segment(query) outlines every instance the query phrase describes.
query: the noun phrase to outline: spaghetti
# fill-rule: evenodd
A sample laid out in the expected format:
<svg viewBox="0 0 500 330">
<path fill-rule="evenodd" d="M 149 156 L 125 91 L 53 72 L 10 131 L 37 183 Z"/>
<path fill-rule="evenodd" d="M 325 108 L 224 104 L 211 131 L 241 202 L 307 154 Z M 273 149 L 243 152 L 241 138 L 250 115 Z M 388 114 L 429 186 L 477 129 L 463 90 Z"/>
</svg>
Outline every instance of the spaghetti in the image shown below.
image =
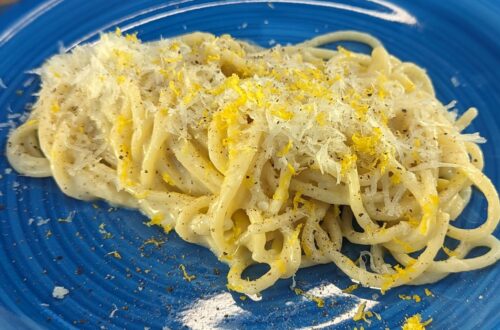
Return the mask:
<svg viewBox="0 0 500 330">
<path fill-rule="evenodd" d="M 224 35 L 219 37 L 202 32 L 143 44 L 135 35 L 104 34 L 96 44 L 77 47 L 69 54 L 56 55 L 40 68 L 42 87 L 30 119 L 11 134 L 6 151 L 11 164 L 19 173 L 35 177 L 52 176 L 65 194 L 81 200 L 102 199 L 118 205 L 139 209 L 167 232 L 173 229 L 186 241 L 203 245 L 229 265 L 228 288 L 250 294 L 262 291 L 281 278 L 289 278 L 301 267 L 334 262 L 347 275 L 364 285 L 385 290 L 405 284 L 419 284 L 437 281 L 450 273 L 473 270 L 493 264 L 500 258 L 499 240 L 492 235 L 500 218 L 500 202 L 494 186 L 482 172 L 483 156 L 477 144 L 485 141 L 479 135 L 462 133 L 478 113 L 473 107 L 459 117 L 436 99 L 430 79 L 420 67 L 390 56 L 378 40 L 366 34 L 350 31 L 330 33 L 296 45 L 266 49 Z M 462 229 L 452 225 L 470 199 L 472 185 L 478 188 L 488 200 L 487 220 L 475 229 Z M 320 46 L 345 39 L 365 43 L 373 48 L 370 56 L 339 47 L 335 52 Z M 353 243 L 371 246 L 354 262 L 341 251 L 344 238 Z M 251 264 L 266 263 L 270 269 L 256 280 L 243 279 L 242 274 Z M 466 258 L 469 251 L 481 245 L 490 249 L 479 257 Z M 455 250 L 450 251 L 442 245 L 447 236 L 461 242 Z M 446 260 L 434 260 L 442 247 L 450 255 Z M 391 254 L 399 264 L 391 265 L 383 258 Z"/>
</svg>

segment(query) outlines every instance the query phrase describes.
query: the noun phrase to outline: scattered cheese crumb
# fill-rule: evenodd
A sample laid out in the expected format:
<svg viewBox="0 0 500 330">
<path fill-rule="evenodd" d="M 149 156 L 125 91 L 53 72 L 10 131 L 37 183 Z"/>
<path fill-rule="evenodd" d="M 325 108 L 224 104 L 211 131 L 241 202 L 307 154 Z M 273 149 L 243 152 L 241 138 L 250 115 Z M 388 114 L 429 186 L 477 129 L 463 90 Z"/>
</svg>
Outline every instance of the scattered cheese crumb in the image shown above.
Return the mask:
<svg viewBox="0 0 500 330">
<path fill-rule="evenodd" d="M 460 82 L 458 78 L 456 76 L 452 76 L 450 80 L 454 87 L 456 87 L 460 86 Z"/>
<path fill-rule="evenodd" d="M 196 276 L 194 275 L 189 275 L 186 270 L 185 266 L 182 263 L 179 267 L 181 270 L 183 274 L 183 278 L 187 281 L 190 282 L 195 279 L 196 279 Z"/>
<path fill-rule="evenodd" d="M 122 259 L 122 257 L 118 251 L 113 251 L 108 253 L 105 255 L 110 255 L 117 259 Z"/>
<path fill-rule="evenodd" d="M 316 303 L 316 305 L 320 308 L 324 307 L 324 301 L 322 298 L 314 296 L 314 295 L 306 293 L 302 289 L 298 288 L 293 288 L 294 292 L 298 295 L 301 295 L 310 300 Z"/>
<path fill-rule="evenodd" d="M 111 305 L 113 306 L 113 310 L 111 312 L 109 316 L 109 318 L 113 318 L 116 312 L 119 310 L 115 304 Z"/>
<path fill-rule="evenodd" d="M 351 293 L 359 287 L 359 284 L 354 284 L 342 290 L 343 293 Z"/>
<path fill-rule="evenodd" d="M 37 223 L 37 226 L 41 226 L 46 224 L 51 221 L 50 220 L 49 218 L 45 219 L 39 219 Z"/>
<path fill-rule="evenodd" d="M 105 229 L 106 225 L 103 223 L 102 222 L 99 226 L 99 230 L 98 228 L 99 233 L 103 235 L 103 239 L 109 239 L 113 237 L 113 235 Z"/>
<path fill-rule="evenodd" d="M 352 319 L 355 321 L 358 321 L 363 320 L 369 324 L 372 322 L 368 319 L 371 317 L 373 317 L 373 313 L 370 311 L 365 311 L 366 303 L 367 302 L 364 302 L 359 305 L 356 313 L 353 317 Z"/>
<path fill-rule="evenodd" d="M 161 247 L 165 242 L 166 241 L 155 239 L 157 238 L 151 238 L 144 241 L 143 247 L 144 246 L 150 244 L 155 245 L 155 247 Z"/>
<path fill-rule="evenodd" d="M 427 288 L 425 288 L 424 291 L 427 297 L 428 296 L 434 296 L 434 294 Z"/>
<path fill-rule="evenodd" d="M 55 286 L 52 293 L 52 296 L 57 299 L 64 299 L 65 297 L 69 292 L 69 290 L 64 287 L 60 286 Z"/>
<path fill-rule="evenodd" d="M 405 300 L 413 300 L 418 303 L 421 301 L 421 297 L 419 295 L 415 294 L 411 296 L 409 295 L 399 294 L 401 295 L 398 295 L 400 299 Z"/>
<path fill-rule="evenodd" d="M 295 273 L 292 277 L 292 282 L 290 286 L 290 289 L 293 290 L 294 290 L 296 286 Z"/>
<path fill-rule="evenodd" d="M 71 211 L 66 218 L 59 218 L 58 221 L 59 222 L 71 223 L 72 222 L 74 217 L 76 213 L 76 211 Z"/>
</svg>

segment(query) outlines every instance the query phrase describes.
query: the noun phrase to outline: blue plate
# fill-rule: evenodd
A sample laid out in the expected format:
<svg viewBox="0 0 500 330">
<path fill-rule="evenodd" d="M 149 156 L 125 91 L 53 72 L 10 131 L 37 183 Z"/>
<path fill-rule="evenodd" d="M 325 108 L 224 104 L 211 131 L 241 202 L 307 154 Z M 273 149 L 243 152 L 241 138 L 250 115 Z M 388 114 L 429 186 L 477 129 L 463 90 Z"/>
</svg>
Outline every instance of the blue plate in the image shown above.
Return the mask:
<svg viewBox="0 0 500 330">
<path fill-rule="evenodd" d="M 62 194 L 52 179 L 36 179 L 19 176 L 10 167 L 3 155 L 8 131 L 21 121 L 39 86 L 39 78 L 27 72 L 38 67 L 50 56 L 80 43 L 96 39 L 99 32 L 113 30 L 118 26 L 125 31 L 137 31 L 142 40 L 152 40 L 198 30 L 219 34 L 226 33 L 267 46 L 277 43 L 295 43 L 322 33 L 343 29 L 353 29 L 370 32 L 382 40 L 390 52 L 404 60 L 412 61 L 426 68 L 434 82 L 439 98 L 444 104 L 457 99 L 460 112 L 473 105 L 478 107 L 481 114 L 469 131 L 479 131 L 490 141 L 483 146 L 487 174 L 500 188 L 500 148 L 499 91 L 500 71 L 500 6 L 498 1 L 418 1 L 340 0 L 336 2 L 302 0 L 276 1 L 170 1 L 136 0 L 24 1 L 5 10 L 0 15 L 0 77 L 7 88 L 0 87 L 0 188 L 0 329 L 34 328 L 173 329 L 184 327 L 195 329 L 226 328 L 334 328 L 399 328 L 406 317 L 420 312 L 424 320 L 433 317 L 431 328 L 500 329 L 498 313 L 500 305 L 500 264 L 478 271 L 453 275 L 438 283 L 426 286 L 435 296 L 425 296 L 423 287 L 399 287 L 383 295 L 370 289 L 359 289 L 350 294 L 340 292 L 352 282 L 333 265 L 318 266 L 299 271 L 296 277 L 297 287 L 326 300 L 323 308 L 290 290 L 291 280 L 282 280 L 261 295 L 263 300 L 256 302 L 229 291 L 225 288 L 227 268 L 206 249 L 186 243 L 174 234 L 165 235 L 159 229 L 143 225 L 145 217 L 134 211 L 112 208 L 104 202 L 86 203 L 69 198 Z M 487 207 L 484 199 L 476 191 L 471 203 L 458 222 L 465 227 L 477 226 Z M 381 315 L 381 320 L 371 317 L 371 323 L 351 321 L 360 302 Z M 69 289 L 69 294 L 62 300 L 52 298 L 52 290 L 56 285 Z M 422 302 L 401 300 L 399 294 L 422 296 Z M 180 265 L 197 278 L 190 282 L 183 280 Z M 73 215 L 71 222 L 60 222 L 69 215 Z M 113 257 L 112 251 L 118 251 L 122 259 Z M 150 238 L 156 239 L 159 244 L 148 244 Z"/>
</svg>

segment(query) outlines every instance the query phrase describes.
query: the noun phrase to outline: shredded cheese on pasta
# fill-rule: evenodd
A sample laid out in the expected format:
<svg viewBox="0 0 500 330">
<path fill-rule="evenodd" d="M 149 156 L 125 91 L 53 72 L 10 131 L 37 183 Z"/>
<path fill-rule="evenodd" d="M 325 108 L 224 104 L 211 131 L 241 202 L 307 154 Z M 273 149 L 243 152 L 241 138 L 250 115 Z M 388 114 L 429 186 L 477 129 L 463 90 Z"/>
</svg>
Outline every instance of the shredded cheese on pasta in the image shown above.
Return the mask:
<svg viewBox="0 0 500 330">
<path fill-rule="evenodd" d="M 435 282 L 450 273 L 485 267 L 499 260 L 499 242 L 492 234 L 499 221 L 500 208 L 497 190 L 482 172 L 482 154 L 476 143 L 486 142 L 477 134 L 461 133 L 478 113 L 473 107 L 459 118 L 436 98 L 431 81 L 422 68 L 389 55 L 377 39 L 362 33 L 350 31 L 331 33 L 296 45 L 266 49 L 224 35 L 219 37 L 202 32 L 142 44 L 136 34 L 123 36 L 119 30 L 114 34 L 104 34 L 98 43 L 76 47 L 71 53 L 54 56 L 38 70 L 43 83 L 29 120 L 10 136 L 7 151 L 8 160 L 19 173 L 35 177 L 52 176 L 65 194 L 82 200 L 103 199 L 115 204 L 139 209 L 167 232 L 174 229 L 184 240 L 209 247 L 223 261 L 229 264 L 228 288 L 251 295 L 272 286 L 278 279 L 292 277 L 300 267 L 333 262 L 359 284 L 387 290 L 398 285 Z M 484 194 L 489 204 L 486 221 L 476 229 L 460 229 L 450 223 L 467 205 L 473 185 Z M 341 40 L 364 42 L 374 48 L 369 56 L 339 48 L 336 52 L 319 46 Z M 353 243 L 372 246 L 355 262 L 341 252 L 343 238 Z M 461 243 L 446 260 L 434 261 L 447 235 Z M 241 278 L 244 270 L 256 262 L 270 265 L 267 273 L 254 280 Z M 491 248 L 480 257 L 465 258 L 468 252 L 479 245 Z M 387 265 L 383 255 L 392 254 L 399 264 Z M 195 277 L 180 267 L 187 281 Z M 409 255 L 420 250 L 418 258 Z"/>
</svg>

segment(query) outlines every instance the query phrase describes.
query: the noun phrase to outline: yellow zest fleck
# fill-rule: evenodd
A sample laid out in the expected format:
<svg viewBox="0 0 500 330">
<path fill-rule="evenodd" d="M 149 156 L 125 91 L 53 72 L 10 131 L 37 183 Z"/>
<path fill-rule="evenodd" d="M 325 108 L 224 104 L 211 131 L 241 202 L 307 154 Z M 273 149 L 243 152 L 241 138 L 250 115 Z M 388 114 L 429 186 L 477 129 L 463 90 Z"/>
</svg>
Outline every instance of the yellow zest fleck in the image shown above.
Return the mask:
<svg viewBox="0 0 500 330">
<path fill-rule="evenodd" d="M 293 210 L 296 211 L 298 210 L 299 202 L 301 202 L 302 191 L 297 191 L 296 192 L 293 199 Z"/>
<path fill-rule="evenodd" d="M 340 53 L 349 58 L 352 56 L 352 52 L 348 50 L 341 46 L 338 46 L 337 49 Z"/>
<path fill-rule="evenodd" d="M 298 239 L 298 237 L 303 226 L 303 224 L 301 223 L 299 224 L 298 224 L 293 233 L 291 236 L 291 239 L 294 240 Z"/>
<path fill-rule="evenodd" d="M 342 290 L 343 293 L 351 293 L 355 290 L 358 289 L 359 285 L 360 284 L 354 284 Z"/>
<path fill-rule="evenodd" d="M 169 233 L 172 231 L 173 227 L 170 223 L 164 223 L 165 216 L 162 212 L 158 212 L 151 217 L 150 220 L 147 224 L 149 226 L 153 225 L 157 225 L 161 226 L 165 233 Z"/>
<path fill-rule="evenodd" d="M 294 116 L 295 115 L 291 112 L 286 110 L 284 106 L 282 106 L 275 109 L 270 112 L 277 117 L 284 120 L 289 120 L 293 118 Z"/>
<path fill-rule="evenodd" d="M 277 154 L 278 157 L 282 157 L 288 154 L 293 145 L 293 143 L 291 139 L 290 138 L 288 142 Z"/>
<path fill-rule="evenodd" d="M 399 294 L 398 297 L 403 300 L 411 300 L 412 298 L 411 296 L 402 294 Z"/>
<path fill-rule="evenodd" d="M 401 183 L 401 176 L 399 172 L 400 171 L 392 171 L 388 174 L 392 174 L 390 176 L 390 180 L 392 184 L 396 185 L 400 183 Z"/>
<path fill-rule="evenodd" d="M 164 218 L 164 214 L 160 212 L 159 212 L 155 214 L 150 218 L 150 220 L 149 224 L 152 225 L 161 225 L 162 221 Z"/>
<path fill-rule="evenodd" d="M 346 155 L 342 158 L 341 165 L 341 174 L 344 175 L 355 166 L 356 166 L 357 157 L 356 154 L 348 154 L 350 155 Z"/>
<path fill-rule="evenodd" d="M 421 297 L 419 295 L 415 294 L 412 296 L 412 299 L 417 303 L 421 302 Z"/>
<path fill-rule="evenodd" d="M 162 172 L 162 177 L 163 181 L 170 185 L 171 186 L 175 186 L 175 184 L 171 176 L 166 172 L 164 172 L 163 174 Z"/>
<path fill-rule="evenodd" d="M 306 113 L 311 113 L 314 109 L 314 108 L 313 104 L 307 104 L 303 106 L 304 111 L 308 112 Z"/>
<path fill-rule="evenodd" d="M 169 78 L 170 74 L 170 72 L 164 69 L 161 69 L 161 68 L 157 71 L 165 78 Z"/>
<path fill-rule="evenodd" d="M 118 27 L 116 27 L 115 31 L 115 35 L 120 36 L 122 35 L 122 32 L 120 28 Z"/>
<path fill-rule="evenodd" d="M 178 57 L 166 58 L 168 57 L 162 58 L 162 61 L 167 64 L 177 63 L 178 62 L 182 61 L 183 57 L 181 56 L 176 56 Z"/>
<path fill-rule="evenodd" d="M 442 248 L 446 255 L 451 258 L 452 257 L 456 257 L 457 255 L 457 253 L 453 250 L 450 249 L 443 245 Z"/>
<path fill-rule="evenodd" d="M 422 318 L 420 314 L 416 314 L 409 318 L 406 318 L 405 322 L 402 327 L 402 330 L 423 330 L 427 329 L 425 327 L 432 322 L 432 318 L 431 318 L 426 321 L 422 323 Z"/>
<path fill-rule="evenodd" d="M 414 91 L 416 88 L 415 84 L 409 79 L 404 79 L 402 83 L 404 88 L 407 93 Z"/>
<path fill-rule="evenodd" d="M 219 61 L 220 59 L 220 55 L 216 54 L 211 54 L 207 56 L 207 62 L 212 62 Z"/>
<path fill-rule="evenodd" d="M 178 71 L 177 74 L 177 79 L 180 83 L 181 82 L 184 80 L 184 75 L 183 71 Z"/>
<path fill-rule="evenodd" d="M 243 295 L 242 294 L 239 298 L 240 300 L 245 301 L 247 298 L 247 296 Z"/>
<path fill-rule="evenodd" d="M 373 315 L 373 313 L 369 311 L 365 311 L 366 306 L 366 302 L 364 302 L 359 305 L 355 315 L 354 315 L 352 319 L 355 321 L 357 321 L 364 320 L 364 321 L 369 323 L 368 318 L 372 317 Z"/>
<path fill-rule="evenodd" d="M 188 275 L 188 274 L 184 265 L 182 264 L 181 263 L 179 267 L 182 272 L 183 276 L 183 277 L 186 281 L 190 282 L 195 279 L 196 279 L 196 276 L 194 275 Z"/>
<path fill-rule="evenodd" d="M 125 37 L 127 41 L 134 42 L 139 42 L 139 40 L 137 36 L 137 32 L 136 32 L 132 34 L 126 34 Z"/>
<path fill-rule="evenodd" d="M 173 41 L 169 47 L 169 50 L 176 51 L 180 49 L 180 43 L 178 41 L 174 41 L 174 43 Z"/>
<path fill-rule="evenodd" d="M 122 84 L 126 81 L 126 77 L 123 75 L 119 75 L 116 79 L 116 80 L 118 84 Z"/>
<path fill-rule="evenodd" d="M 360 97 L 359 96 L 358 94 L 355 94 L 356 98 L 350 102 L 350 105 L 355 111 L 360 120 L 364 121 L 366 119 L 366 115 L 368 111 L 369 108 L 368 105 L 361 103 L 356 99 Z"/>
<path fill-rule="evenodd" d="M 54 102 L 53 102 L 51 106 L 51 111 L 54 113 L 56 113 L 60 111 L 60 107 L 58 103 Z"/>
<path fill-rule="evenodd" d="M 409 213 L 408 213 L 404 215 L 411 227 L 412 226 L 414 228 L 418 227 L 419 223 L 420 225 L 420 220 L 415 217 L 414 217 Z"/>
<path fill-rule="evenodd" d="M 407 266 L 404 268 L 399 265 L 396 265 L 393 267 L 396 272 L 397 273 L 383 275 L 384 279 L 385 279 L 383 283 L 381 288 L 381 292 L 384 294 L 387 290 L 391 288 L 394 283 L 396 283 L 399 279 L 408 280 L 410 276 L 413 271 L 413 264 L 416 262 L 413 259 L 411 263 L 410 261 Z"/>
<path fill-rule="evenodd" d="M 29 120 L 23 125 L 30 126 L 38 124 L 38 120 L 34 119 L 30 119 L 32 120 Z"/>
<path fill-rule="evenodd" d="M 167 235 L 169 233 L 173 230 L 173 226 L 170 224 L 162 224 L 162 227 L 164 231 Z"/>
<path fill-rule="evenodd" d="M 321 298 L 305 292 L 302 289 L 298 288 L 294 288 L 294 291 L 296 295 L 301 295 L 305 297 L 307 299 L 312 301 L 316 303 L 316 305 L 320 308 L 324 307 L 324 300 Z"/>
<path fill-rule="evenodd" d="M 118 251 L 113 251 L 106 254 L 109 255 L 110 255 L 117 259 L 122 259 L 122 257 Z"/>
<path fill-rule="evenodd" d="M 182 102 L 186 105 L 190 103 L 193 99 L 194 95 L 193 93 L 189 93 L 187 94 L 182 98 Z"/>
<path fill-rule="evenodd" d="M 397 238 L 394 238 L 393 240 L 394 242 L 402 247 L 406 253 L 414 252 L 412 251 L 414 250 L 412 246 L 406 242 L 401 240 Z"/>
<path fill-rule="evenodd" d="M 326 114 L 325 112 L 321 112 L 317 114 L 315 118 L 316 121 L 320 126 L 324 126 L 326 123 Z"/>
<path fill-rule="evenodd" d="M 376 147 L 379 143 L 382 136 L 382 132 L 380 128 L 376 127 L 373 130 L 373 135 L 367 136 L 363 136 L 357 133 L 353 134 L 352 138 L 353 146 L 356 151 L 368 154 L 372 156 L 376 154 Z"/>
<path fill-rule="evenodd" d="M 169 89 L 177 96 L 181 95 L 179 90 L 175 85 L 174 81 L 170 80 L 172 81 L 169 81 Z"/>
<path fill-rule="evenodd" d="M 427 288 L 425 288 L 424 291 L 426 296 L 434 296 L 434 294 Z"/>
<path fill-rule="evenodd" d="M 138 199 L 144 199 L 149 195 L 149 191 L 145 190 L 144 190 L 137 192 L 133 193 L 133 196 Z"/>
<path fill-rule="evenodd" d="M 117 49 L 114 49 L 113 52 L 117 60 L 118 65 L 122 67 L 129 66 L 132 62 L 132 54 L 128 53 L 128 52 Z"/>
</svg>

